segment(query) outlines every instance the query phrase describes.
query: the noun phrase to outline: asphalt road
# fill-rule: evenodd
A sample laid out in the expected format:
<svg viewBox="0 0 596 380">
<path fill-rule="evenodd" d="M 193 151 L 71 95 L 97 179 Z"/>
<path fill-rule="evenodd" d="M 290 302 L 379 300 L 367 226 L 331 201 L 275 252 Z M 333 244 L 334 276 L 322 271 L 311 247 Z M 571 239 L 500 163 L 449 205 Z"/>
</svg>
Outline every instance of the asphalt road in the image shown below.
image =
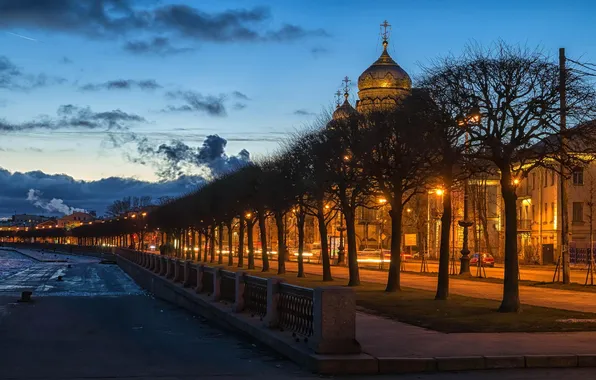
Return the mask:
<svg viewBox="0 0 596 380">
<path fill-rule="evenodd" d="M 117 266 L 101 264 L 96 260 L 82 259 L 65 263 L 42 263 L 9 255 L 0 256 L 0 262 L 13 261 L 18 263 L 0 277 L 0 379 L 38 380 L 115 379 L 175 380 L 192 379 L 216 379 L 220 380 L 250 378 L 276 379 L 321 378 L 302 369 L 263 346 L 228 331 L 223 330 L 181 309 L 154 298 L 140 289 Z M 385 379 L 423 380 L 448 379 L 501 379 L 504 375 L 509 379 L 581 379 L 592 378 L 593 370 L 570 370 L 512 371 L 505 372 L 493 371 L 462 373 L 374 377 Z M 20 289 L 33 289 L 33 303 L 16 302 Z M 349 379 L 370 379 L 369 375 Z M 56 273 L 63 277 L 63 281 L 58 281 Z"/>
</svg>

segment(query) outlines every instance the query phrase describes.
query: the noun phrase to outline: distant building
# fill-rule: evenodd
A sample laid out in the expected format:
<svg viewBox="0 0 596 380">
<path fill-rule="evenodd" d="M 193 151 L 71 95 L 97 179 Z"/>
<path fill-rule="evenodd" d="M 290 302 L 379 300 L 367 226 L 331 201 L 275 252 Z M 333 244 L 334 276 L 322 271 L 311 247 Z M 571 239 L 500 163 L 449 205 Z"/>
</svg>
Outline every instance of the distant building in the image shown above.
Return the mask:
<svg viewBox="0 0 596 380">
<path fill-rule="evenodd" d="M 56 221 L 56 225 L 60 228 L 66 228 L 79 226 L 85 223 L 91 222 L 96 219 L 90 214 L 82 212 L 76 212 L 72 214 L 64 216 Z"/>
</svg>

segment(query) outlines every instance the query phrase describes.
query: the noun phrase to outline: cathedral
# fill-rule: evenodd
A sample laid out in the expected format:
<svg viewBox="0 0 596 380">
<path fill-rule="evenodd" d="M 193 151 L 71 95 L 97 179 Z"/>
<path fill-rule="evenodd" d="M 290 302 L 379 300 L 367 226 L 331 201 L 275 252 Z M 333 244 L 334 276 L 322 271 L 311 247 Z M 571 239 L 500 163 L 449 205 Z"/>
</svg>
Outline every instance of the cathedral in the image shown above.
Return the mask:
<svg viewBox="0 0 596 380">
<path fill-rule="evenodd" d="M 382 42 L 383 50 L 379 58 L 360 75 L 358 79 L 358 98 L 355 109 L 348 101 L 349 93 L 349 81 L 347 77 L 344 80 L 345 85 L 344 92 L 344 102 L 340 105 L 338 101 L 337 107 L 333 114 L 333 119 L 340 119 L 353 114 L 356 112 L 363 113 L 369 112 L 373 110 L 392 108 L 398 104 L 399 100 L 411 93 L 412 87 L 412 82 L 410 77 L 404 69 L 395 62 L 388 52 L 388 42 L 390 25 L 386 20 L 381 26 L 383 29 L 382 36 L 383 40 Z M 338 95 L 342 95 L 338 91 Z"/>
</svg>

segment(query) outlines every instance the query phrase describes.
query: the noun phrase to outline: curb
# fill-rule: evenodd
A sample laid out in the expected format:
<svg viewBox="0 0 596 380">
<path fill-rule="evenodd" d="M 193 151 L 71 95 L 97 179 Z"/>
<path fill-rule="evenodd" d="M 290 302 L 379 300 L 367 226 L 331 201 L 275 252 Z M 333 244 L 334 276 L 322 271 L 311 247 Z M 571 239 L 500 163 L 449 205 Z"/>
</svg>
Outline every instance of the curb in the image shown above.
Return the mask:
<svg viewBox="0 0 596 380">
<path fill-rule="evenodd" d="M 488 356 L 418 357 L 375 357 L 366 353 L 350 355 L 320 355 L 312 353 L 306 346 L 297 345 L 290 335 L 264 327 L 262 322 L 245 314 L 232 312 L 230 305 L 214 301 L 206 295 L 197 294 L 191 289 L 185 288 L 180 284 L 174 282 L 120 256 L 115 256 L 119 267 L 141 286 L 159 298 L 177 305 L 220 325 L 256 340 L 298 364 L 314 372 L 324 375 L 340 375 L 353 374 L 366 375 L 464 371 L 491 369 L 596 367 L 596 354 L 527 355 Z"/>
</svg>

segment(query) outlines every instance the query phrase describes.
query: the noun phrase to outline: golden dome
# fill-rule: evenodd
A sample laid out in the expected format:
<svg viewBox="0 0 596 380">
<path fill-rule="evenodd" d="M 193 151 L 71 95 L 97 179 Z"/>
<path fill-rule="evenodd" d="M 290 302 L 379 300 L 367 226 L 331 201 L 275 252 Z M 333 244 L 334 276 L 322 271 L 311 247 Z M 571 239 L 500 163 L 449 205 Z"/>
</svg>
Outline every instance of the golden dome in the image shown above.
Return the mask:
<svg viewBox="0 0 596 380">
<path fill-rule="evenodd" d="M 338 106 L 332 115 L 332 119 L 335 120 L 346 119 L 356 114 L 357 114 L 357 112 L 355 108 L 349 103 L 348 98 L 349 94 L 346 92 L 344 95 L 345 101 L 344 99 L 344 103 L 340 106 Z"/>
<path fill-rule="evenodd" d="M 388 42 L 384 39 L 383 44 L 383 51 L 380 57 L 368 68 L 361 74 L 358 80 L 359 96 L 360 100 L 357 106 L 359 111 L 367 111 L 372 108 L 392 106 L 396 105 L 399 99 L 410 93 L 412 86 L 412 82 L 409 76 L 391 57 L 387 51 Z"/>
</svg>

